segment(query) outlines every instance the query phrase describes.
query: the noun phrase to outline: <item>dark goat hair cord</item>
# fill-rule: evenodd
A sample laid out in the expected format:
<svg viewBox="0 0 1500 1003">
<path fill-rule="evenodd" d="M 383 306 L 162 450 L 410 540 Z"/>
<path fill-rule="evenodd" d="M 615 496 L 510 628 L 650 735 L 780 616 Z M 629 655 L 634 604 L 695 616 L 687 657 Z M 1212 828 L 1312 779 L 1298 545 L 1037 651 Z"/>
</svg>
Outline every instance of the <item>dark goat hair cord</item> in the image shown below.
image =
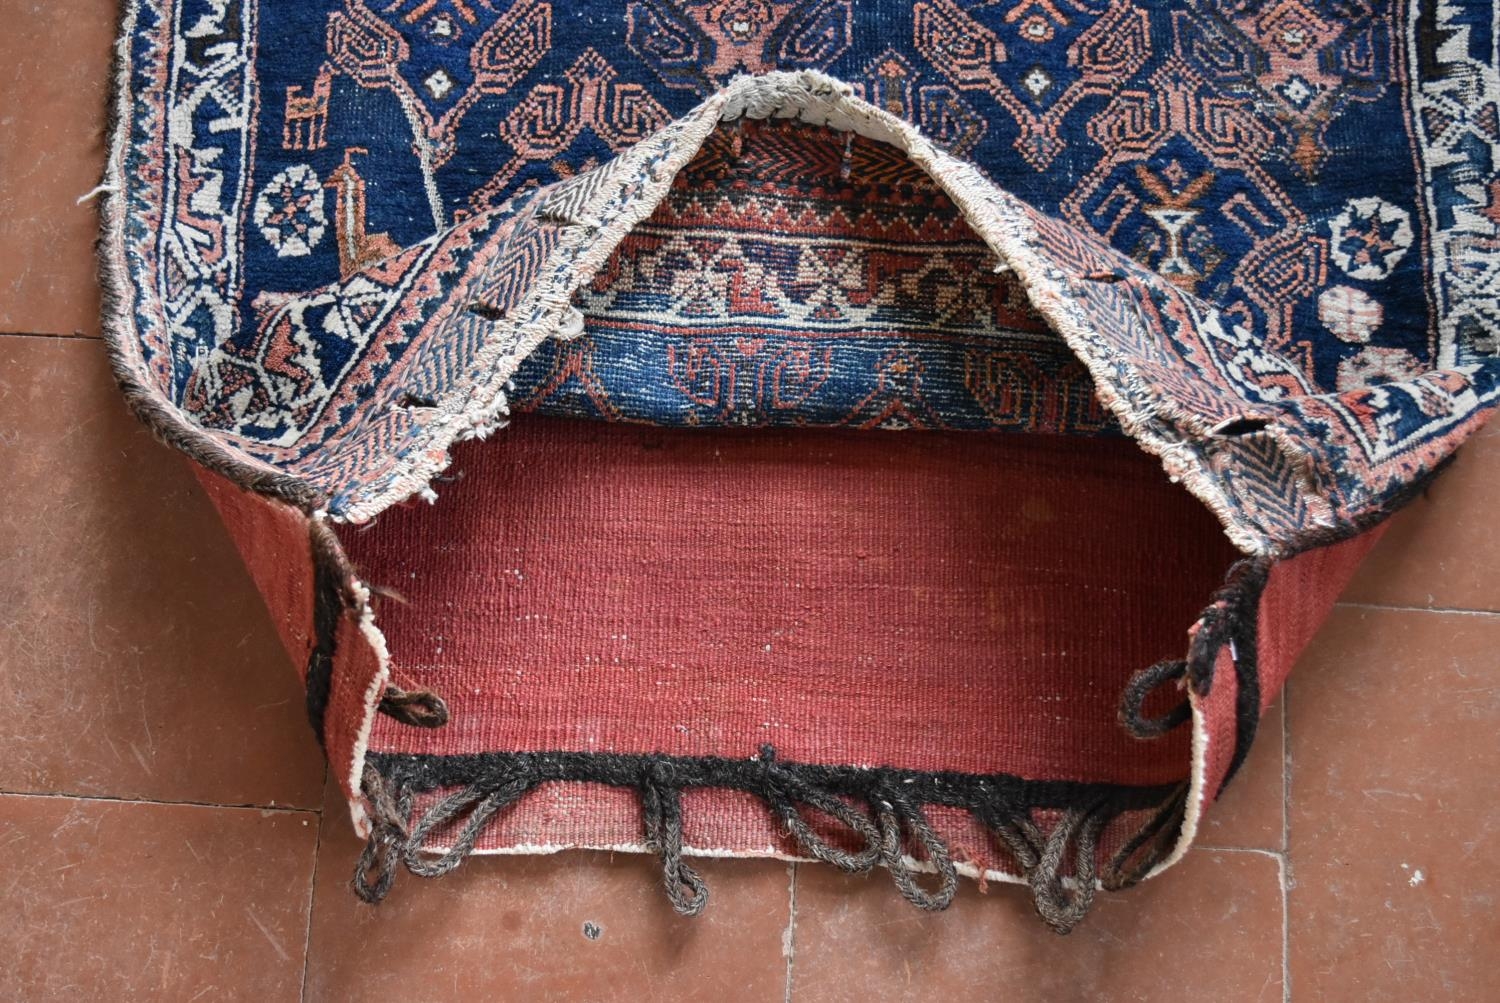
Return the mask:
<svg viewBox="0 0 1500 1003">
<path fill-rule="evenodd" d="M 803 854 L 857 874 L 883 864 L 903 898 L 926 910 L 946 909 L 958 890 L 958 871 L 948 847 L 925 816 L 924 804 L 965 808 L 998 837 L 1030 884 L 1039 914 L 1055 931 L 1068 933 L 1086 914 L 1098 883 L 1111 888 L 1131 885 L 1160 859 L 1181 816 L 1183 785 L 1136 787 L 1056 781 L 1029 781 L 1003 774 L 915 773 L 885 768 L 830 767 L 781 761 L 769 745 L 751 759 L 562 752 L 440 756 L 370 755 L 362 783 L 370 811 L 370 835 L 353 881 L 362 899 L 375 904 L 389 893 L 398 867 L 433 878 L 453 870 L 473 851 L 479 835 L 494 818 L 540 784 L 560 782 L 599 783 L 636 790 L 642 806 L 644 843 L 660 857 L 664 889 L 676 912 L 696 916 L 707 905 L 708 887 L 685 858 L 681 794 L 687 789 L 722 788 L 754 794 L 781 821 Z M 1123 813 L 1153 811 L 1148 830 L 1101 868 L 1097 856 L 1103 828 Z M 843 829 L 842 848 L 816 832 L 804 812 L 813 811 Z M 439 790 L 450 791 L 413 816 L 416 795 Z M 1049 832 L 1044 832 L 1033 816 L 1038 811 L 1062 814 Z"/>
</svg>

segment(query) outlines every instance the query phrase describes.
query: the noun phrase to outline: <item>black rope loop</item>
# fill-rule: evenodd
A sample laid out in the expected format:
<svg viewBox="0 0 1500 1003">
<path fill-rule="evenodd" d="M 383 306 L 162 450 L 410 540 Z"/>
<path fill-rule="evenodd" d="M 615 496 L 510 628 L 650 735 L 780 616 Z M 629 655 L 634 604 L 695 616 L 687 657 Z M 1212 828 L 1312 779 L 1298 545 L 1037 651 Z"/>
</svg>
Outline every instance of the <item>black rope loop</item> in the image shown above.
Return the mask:
<svg viewBox="0 0 1500 1003">
<path fill-rule="evenodd" d="M 490 791 L 476 785 L 466 788 L 448 796 L 426 811 L 411 831 L 403 853 L 403 862 L 412 873 L 425 877 L 436 877 L 450 872 L 462 863 L 472 852 L 479 835 L 494 816 L 521 797 L 532 786 L 529 777 L 518 777 Z M 431 832 L 467 811 L 469 816 L 449 848 L 440 854 L 425 853 L 423 845 Z"/>
<path fill-rule="evenodd" d="M 774 746 L 764 745 L 760 755 L 764 786 L 760 793 L 774 814 L 779 818 L 803 851 L 814 858 L 833 865 L 848 873 L 864 873 L 872 869 L 881 859 L 881 833 L 873 820 L 838 797 L 801 780 L 776 765 Z M 816 833 L 797 807 L 798 803 L 804 804 L 842 823 L 861 839 L 865 849 L 852 853 L 830 845 Z"/>
<path fill-rule="evenodd" d="M 1045 923 L 1059 934 L 1067 934 L 1082 920 L 1092 905 L 1096 890 L 1098 837 L 1110 816 L 1099 804 L 1088 808 L 1069 811 L 1059 821 L 1048 838 L 1035 868 L 1027 875 L 1037 911 Z M 1070 860 L 1072 864 L 1072 886 L 1063 873 Z"/>
<path fill-rule="evenodd" d="M 357 896 L 367 903 L 377 904 L 385 898 L 392 887 L 407 837 L 406 820 L 410 811 L 411 797 L 409 792 L 394 793 L 377 770 L 367 766 L 362 777 L 362 787 L 371 804 L 369 817 L 370 835 L 357 863 L 352 883 Z"/>
<path fill-rule="evenodd" d="M 1269 576 L 1270 562 L 1262 558 L 1245 558 L 1232 565 L 1226 575 L 1225 584 L 1216 591 L 1210 605 L 1203 612 L 1189 645 L 1187 661 L 1189 682 L 1200 697 L 1209 693 L 1219 653 L 1227 643 L 1237 664 L 1244 659 L 1253 672 L 1253 653 L 1258 620 L 1258 606 Z"/>
<path fill-rule="evenodd" d="M 986 812 L 981 818 L 988 828 L 1001 838 L 1023 874 L 1029 874 L 1037 865 L 1046 842 L 1046 837 L 1028 815 L 1023 812 L 1008 818 Z"/>
<path fill-rule="evenodd" d="M 881 857 L 901 895 L 914 905 L 927 911 L 942 911 L 950 905 L 958 887 L 958 874 L 946 844 L 930 825 L 920 808 L 890 791 L 877 793 L 875 800 L 876 815 L 881 837 Z M 938 883 L 936 889 L 929 891 L 920 884 L 913 869 L 907 864 L 903 854 L 904 836 L 921 848 L 927 861 L 937 871 Z"/>
<path fill-rule="evenodd" d="M 1238 609 L 1225 605 L 1212 605 L 1203 611 L 1189 644 L 1186 670 L 1190 685 L 1201 696 L 1207 695 L 1211 687 L 1219 653 L 1232 636 L 1238 621 Z"/>
<path fill-rule="evenodd" d="M 640 791 L 647 845 L 656 850 L 661 860 L 665 891 L 675 911 L 684 916 L 697 916 L 703 909 L 708 899 L 708 890 L 700 875 L 683 858 L 682 816 L 680 794 L 669 766 L 664 762 L 652 763 L 641 778 Z"/>
<path fill-rule="evenodd" d="M 427 810 L 412 828 L 403 850 L 403 861 L 411 872 L 424 877 L 433 877 L 448 873 L 459 864 L 472 848 L 472 837 L 465 846 L 463 838 L 472 826 L 466 826 L 450 849 L 438 855 L 423 854 L 422 849 L 428 835 L 435 829 L 471 809 L 470 821 L 480 813 L 487 797 L 484 791 L 476 786 L 469 786 L 442 799 Z"/>
<path fill-rule="evenodd" d="M 1157 717 L 1147 717 L 1144 713 L 1144 705 L 1151 693 L 1164 684 L 1181 682 L 1188 674 L 1188 661 L 1179 659 L 1162 661 L 1135 673 L 1127 683 L 1122 694 L 1118 717 L 1122 726 L 1138 739 L 1152 739 L 1165 734 L 1191 719 L 1191 704 L 1185 697 L 1169 711 Z"/>
<path fill-rule="evenodd" d="M 958 869 L 948 847 L 925 814 L 928 804 L 966 810 L 1005 843 L 1032 887 L 1039 913 L 1055 929 L 1065 933 L 1083 917 L 1099 884 L 1119 887 L 1138 879 L 1169 849 L 1174 822 L 1181 820 L 1182 784 L 1128 791 L 1109 785 L 1030 781 L 1010 777 L 899 772 L 888 768 L 833 767 L 780 761 L 768 745 L 757 756 L 742 759 L 566 752 L 546 752 L 440 758 L 374 753 L 361 785 L 370 815 L 369 837 L 353 882 L 361 898 L 374 903 L 385 897 L 400 866 L 426 877 L 446 874 L 466 858 L 497 815 L 539 786 L 551 783 L 597 783 L 635 790 L 640 799 L 645 843 L 659 858 L 664 889 L 676 912 L 689 916 L 703 912 L 709 893 L 703 880 L 685 858 L 682 793 L 688 789 L 736 790 L 761 797 L 809 855 L 853 871 L 884 864 L 901 895 L 922 910 L 946 909 L 958 891 Z M 1096 857 L 1103 827 L 1123 812 L 1153 813 L 1145 830 L 1104 866 Z M 858 852 L 829 844 L 830 830 L 809 820 L 813 811 L 825 814 L 866 841 Z M 1038 825 L 1034 813 L 1050 809 L 1060 815 L 1057 827 Z M 430 792 L 435 802 L 416 813 L 413 802 L 420 792 Z M 447 847 L 440 851 L 423 849 L 440 838 Z"/>
<path fill-rule="evenodd" d="M 441 727 L 449 721 L 449 711 L 445 702 L 439 695 L 427 690 L 408 691 L 389 683 L 379 703 L 379 711 L 404 724 L 430 729 Z"/>
<path fill-rule="evenodd" d="M 1180 831 L 1186 808 L 1190 785 L 1185 781 L 1176 793 L 1166 800 L 1147 823 L 1115 853 L 1107 865 L 1100 880 L 1105 890 L 1114 891 L 1130 887 L 1138 883 L 1169 853 Z"/>
</svg>

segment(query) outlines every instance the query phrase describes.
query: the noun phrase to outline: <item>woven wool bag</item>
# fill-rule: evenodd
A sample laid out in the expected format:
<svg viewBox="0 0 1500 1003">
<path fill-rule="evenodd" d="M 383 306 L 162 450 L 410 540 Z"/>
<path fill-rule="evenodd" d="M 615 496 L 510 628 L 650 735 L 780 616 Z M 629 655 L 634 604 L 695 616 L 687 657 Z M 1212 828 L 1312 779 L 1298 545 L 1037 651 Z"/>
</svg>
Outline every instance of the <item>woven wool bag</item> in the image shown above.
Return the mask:
<svg viewBox="0 0 1500 1003">
<path fill-rule="evenodd" d="M 399 870 L 438 876 L 474 854 L 598 847 L 657 853 L 671 904 L 691 915 L 708 899 L 692 855 L 774 856 L 889 871 L 901 895 L 925 909 L 945 908 L 963 875 L 1028 883 L 1044 921 L 1066 933 L 1103 890 L 1132 885 L 1179 860 L 1250 749 L 1259 719 L 1387 517 L 1422 490 L 1500 400 L 1500 360 L 1442 341 L 1416 369 L 1345 366 L 1337 386 L 1319 380 L 1305 341 L 1255 327 L 1241 309 L 1190 292 L 1193 209 L 1153 209 L 1170 239 L 1155 269 L 1013 194 L 872 93 L 813 70 L 739 76 L 660 128 L 624 128 L 650 99 L 585 52 L 535 108 L 534 161 L 548 129 L 587 119 L 619 152 L 455 214 L 418 241 L 370 231 L 380 205 L 421 206 L 437 192 L 382 177 L 376 141 L 395 130 L 383 99 L 415 116 L 425 166 L 463 135 L 392 74 L 414 44 L 354 1 L 325 14 L 327 59 L 313 84 L 288 84 L 274 4 L 126 3 L 100 253 L 108 337 L 119 381 L 140 420 L 195 461 L 306 683 L 308 714 L 367 847 L 354 879 L 360 896 L 385 899 Z M 486 39 L 535 40 L 545 4 L 517 3 Z M 1398 257 L 1384 208 L 1352 201 L 1387 242 L 1349 271 Z M 497 51 L 488 93 L 503 94 L 519 50 Z M 1368 299 L 1342 294 L 1347 328 Z"/>
</svg>

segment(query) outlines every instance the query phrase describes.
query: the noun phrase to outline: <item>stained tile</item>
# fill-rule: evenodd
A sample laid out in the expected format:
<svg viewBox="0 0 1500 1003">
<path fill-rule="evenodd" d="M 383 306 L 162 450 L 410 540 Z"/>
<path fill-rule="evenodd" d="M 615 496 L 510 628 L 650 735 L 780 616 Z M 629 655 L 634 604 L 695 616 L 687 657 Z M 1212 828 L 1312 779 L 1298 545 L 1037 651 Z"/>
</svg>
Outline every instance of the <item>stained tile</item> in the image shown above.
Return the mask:
<svg viewBox="0 0 1500 1003">
<path fill-rule="evenodd" d="M 789 917 L 788 866 L 775 861 L 695 860 L 712 896 L 703 914 L 690 920 L 676 915 L 665 900 L 655 859 L 635 854 L 568 852 L 553 856 L 477 857 L 441 879 L 421 879 L 403 873 L 386 901 L 376 908 L 357 901 L 347 883 L 360 847 L 347 822 L 330 809 L 320 852 L 306 999 L 313 1001 L 396 999 L 451 1000 L 782 1000 L 785 982 L 783 940 Z"/>
<path fill-rule="evenodd" d="M 109 74 L 117 4 L 95 0 L 52 0 L 5 6 L 5 29 L 0 35 L 0 163 L 0 332 L 98 333 L 99 298 L 94 276 L 92 246 L 98 228 L 94 204 L 76 202 L 100 181 L 106 154 L 104 128 Z"/>
<path fill-rule="evenodd" d="M 1283 844 L 1284 760 L 1282 707 L 1278 701 L 1260 721 L 1254 744 L 1240 771 L 1220 798 L 1209 811 L 1198 835 L 1198 842 L 1204 846 L 1280 850 Z"/>
<path fill-rule="evenodd" d="M 1500 422 L 1494 421 L 1460 450 L 1456 461 L 1434 483 L 1425 495 L 1392 518 L 1389 530 L 1360 569 L 1343 596 L 1344 601 L 1384 605 L 1489 610 L 1500 610 L 1500 525 L 1493 517 L 1493 490 L 1500 477 Z"/>
<path fill-rule="evenodd" d="M 1290 968 L 1294 998 L 1313 1000 L 1494 999 L 1494 946 L 1500 943 L 1500 880 L 1493 840 L 1500 816 L 1500 617 L 1344 608 L 1336 612 L 1292 678 L 1289 699 L 1292 765 L 1289 811 L 1291 857 Z"/>
<path fill-rule="evenodd" d="M 0 698 L 0 790 L 125 796 L 156 800 L 318 806 L 321 798 L 322 759 L 306 720 L 300 686 L 260 599 L 184 458 L 153 441 L 128 413 L 109 375 L 102 342 L 79 339 L 0 337 L 0 468 L 5 471 L 4 497 L 13 501 L 0 508 Z"/>
<path fill-rule="evenodd" d="M 240 999 L 295 1000 L 299 998 L 318 817 L 311 813 L 0 795 L 0 845 L 6 849 L 6 880 L 0 883 L 0 954 L 0 998 L 11 1000 Z"/>
<path fill-rule="evenodd" d="M 793 999 L 829 1003 L 877 1000 L 1080 1000 L 1207 999 L 1281 1001 L 1282 910 L 1278 859 L 1265 853 L 1194 850 L 1175 869 L 1128 892 L 1104 898 L 1082 925 L 1065 938 L 1052 933 L 1033 915 L 1026 891 L 1014 886 L 992 886 L 986 896 L 967 885 L 947 912 L 927 915 L 911 907 L 896 895 L 884 874 L 850 878 L 824 866 L 798 867 L 792 965 Z"/>
</svg>

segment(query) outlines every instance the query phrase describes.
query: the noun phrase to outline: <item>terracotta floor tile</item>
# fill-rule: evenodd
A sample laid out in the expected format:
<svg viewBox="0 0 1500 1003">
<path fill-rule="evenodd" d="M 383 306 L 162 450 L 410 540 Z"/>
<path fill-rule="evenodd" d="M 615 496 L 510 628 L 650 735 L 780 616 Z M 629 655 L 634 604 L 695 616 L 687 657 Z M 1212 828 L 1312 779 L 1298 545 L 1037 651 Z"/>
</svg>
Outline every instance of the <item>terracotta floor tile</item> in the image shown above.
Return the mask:
<svg viewBox="0 0 1500 1003">
<path fill-rule="evenodd" d="M 1292 678 L 1289 702 L 1291 733 L 1290 843 L 1292 865 L 1290 967 L 1294 998 L 1312 1000 L 1496 999 L 1495 952 L 1500 942 L 1500 856 L 1494 837 L 1500 822 L 1500 617 L 1339 608 Z"/>
<path fill-rule="evenodd" d="M 665 899 L 655 859 L 640 855 L 572 852 L 549 856 L 475 858 L 441 879 L 420 879 L 403 872 L 385 903 L 374 908 L 355 899 L 348 882 L 361 846 L 341 812 L 330 809 L 320 851 L 306 998 L 311 1001 L 392 1000 L 646 1000 L 781 1001 L 785 983 L 783 940 L 789 917 L 788 866 L 774 861 L 695 860 L 711 895 L 704 913 L 690 920 L 676 915 Z"/>
<path fill-rule="evenodd" d="M 0 461 L 7 504 L 0 508 L 0 672 L 0 790 L 109 795 L 161 800 L 318 806 L 321 798 L 323 762 L 305 715 L 300 684 L 237 555 L 183 458 L 153 441 L 128 413 L 110 378 L 101 342 L 81 339 L 0 337 Z"/>
<path fill-rule="evenodd" d="M 792 967 L 793 999 L 825 1003 L 879 1000 L 1085 1001 L 1203 999 L 1279 1002 L 1282 998 L 1282 917 L 1279 860 L 1263 852 L 1193 851 L 1179 867 L 1131 891 L 1102 900 L 1084 923 L 1066 938 L 1050 932 L 1033 914 L 1026 891 L 1015 886 L 993 887 L 985 897 L 967 885 L 947 912 L 925 915 L 896 896 L 885 874 L 849 878 L 825 866 L 798 867 Z"/>
<path fill-rule="evenodd" d="M 1427 494 L 1393 517 L 1388 531 L 1360 569 L 1343 596 L 1344 601 L 1385 605 L 1490 610 L 1500 610 L 1500 524 L 1493 516 L 1493 489 L 1500 480 L 1500 422 L 1493 421 L 1461 450 L 1454 464 L 1438 478 Z"/>
<path fill-rule="evenodd" d="M 0 193 L 0 332 L 98 333 L 99 296 L 94 275 L 92 247 L 97 231 L 96 207 L 91 203 L 77 204 L 78 198 L 99 183 L 106 155 L 104 128 L 112 41 L 118 5 L 107 0 L 52 0 L 5 6 L 5 30 L 0 33 Z"/>
<path fill-rule="evenodd" d="M 6 851 L 6 878 L 0 885 L 0 998 L 11 1000 L 168 1000 L 219 999 L 298 1000 L 300 990 L 318 819 L 313 813 L 154 804 L 0 795 L 0 844 Z"/>
<path fill-rule="evenodd" d="M 1261 721 L 1250 753 L 1241 769 L 1221 798 L 1210 810 L 1198 836 L 1198 842 L 1204 846 L 1282 850 L 1284 827 L 1284 760 L 1282 707 L 1278 701 Z"/>
</svg>

